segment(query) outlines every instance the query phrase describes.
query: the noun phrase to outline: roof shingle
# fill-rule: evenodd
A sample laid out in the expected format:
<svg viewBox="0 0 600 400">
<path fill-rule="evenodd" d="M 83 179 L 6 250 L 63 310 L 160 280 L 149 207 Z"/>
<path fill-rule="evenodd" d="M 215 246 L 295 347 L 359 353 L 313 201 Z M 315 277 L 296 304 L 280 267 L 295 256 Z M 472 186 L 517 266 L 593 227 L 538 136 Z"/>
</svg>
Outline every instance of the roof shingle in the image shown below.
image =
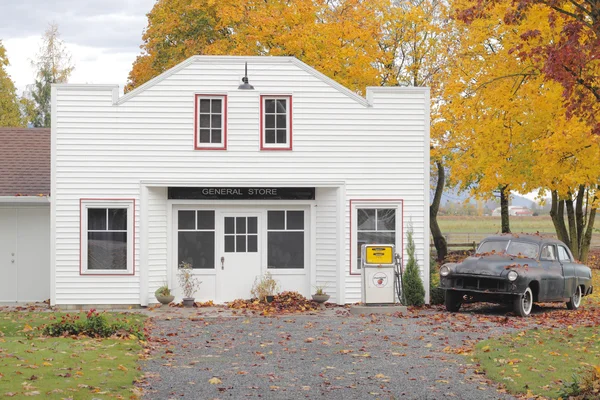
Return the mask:
<svg viewBox="0 0 600 400">
<path fill-rule="evenodd" d="M 30 129 L 24 128 L 0 128 L 0 196 L 27 196 L 50 195 L 50 128 L 40 128 Z"/>
</svg>

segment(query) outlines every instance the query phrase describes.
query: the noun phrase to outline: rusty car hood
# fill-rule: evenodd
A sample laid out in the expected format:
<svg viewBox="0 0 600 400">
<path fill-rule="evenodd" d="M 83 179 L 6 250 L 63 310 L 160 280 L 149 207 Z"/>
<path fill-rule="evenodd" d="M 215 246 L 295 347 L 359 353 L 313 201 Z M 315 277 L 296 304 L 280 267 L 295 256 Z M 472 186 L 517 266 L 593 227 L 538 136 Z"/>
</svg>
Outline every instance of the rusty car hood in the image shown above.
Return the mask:
<svg viewBox="0 0 600 400">
<path fill-rule="evenodd" d="M 501 276 L 504 271 L 511 268 L 511 266 L 516 266 L 531 265 L 536 262 L 535 260 L 526 258 L 519 258 L 510 256 L 496 255 L 490 255 L 486 256 L 475 256 L 469 257 L 455 266 L 454 271 L 457 274 L 481 275 L 486 276 Z"/>
</svg>

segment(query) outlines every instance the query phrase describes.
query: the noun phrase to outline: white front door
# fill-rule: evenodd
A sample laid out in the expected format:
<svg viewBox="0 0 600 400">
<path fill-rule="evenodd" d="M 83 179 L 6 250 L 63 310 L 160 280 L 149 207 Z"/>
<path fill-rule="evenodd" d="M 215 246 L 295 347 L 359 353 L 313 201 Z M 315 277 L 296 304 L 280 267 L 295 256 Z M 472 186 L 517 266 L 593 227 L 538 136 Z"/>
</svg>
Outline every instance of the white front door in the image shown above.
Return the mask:
<svg viewBox="0 0 600 400">
<path fill-rule="evenodd" d="M 220 234 L 218 239 L 217 252 L 217 280 L 219 287 L 219 302 L 226 302 L 241 298 L 247 299 L 252 297 L 250 293 L 255 278 L 261 274 L 261 234 L 261 212 L 241 212 L 225 212 L 219 213 Z"/>
<path fill-rule="evenodd" d="M 16 241 L 17 233 L 17 218 L 16 209 L 0 209 L 0 302 L 13 302 L 17 301 L 17 245 Z M 34 249 L 22 249 L 25 251 L 34 251 Z M 30 277 L 32 280 L 34 277 Z"/>
</svg>

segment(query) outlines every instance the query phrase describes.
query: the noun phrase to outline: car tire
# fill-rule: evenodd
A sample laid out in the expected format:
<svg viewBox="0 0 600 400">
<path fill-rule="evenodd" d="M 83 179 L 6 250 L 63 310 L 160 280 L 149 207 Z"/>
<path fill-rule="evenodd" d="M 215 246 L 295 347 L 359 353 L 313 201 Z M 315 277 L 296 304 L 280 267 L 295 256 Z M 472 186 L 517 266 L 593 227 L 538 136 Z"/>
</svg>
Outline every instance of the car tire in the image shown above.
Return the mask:
<svg viewBox="0 0 600 400">
<path fill-rule="evenodd" d="M 447 311 L 452 312 L 456 312 L 460 309 L 462 302 L 462 293 L 451 290 L 445 290 L 445 307 Z"/>
<path fill-rule="evenodd" d="M 582 296 L 581 286 L 577 286 L 576 290 L 570 298 L 570 299 L 566 304 L 568 309 L 571 310 L 577 310 L 579 307 L 581 302 Z"/>
<path fill-rule="evenodd" d="M 530 315 L 532 309 L 533 303 L 533 294 L 531 288 L 527 287 L 523 294 L 516 296 L 513 303 L 513 308 L 516 315 L 522 317 L 526 317 Z"/>
</svg>

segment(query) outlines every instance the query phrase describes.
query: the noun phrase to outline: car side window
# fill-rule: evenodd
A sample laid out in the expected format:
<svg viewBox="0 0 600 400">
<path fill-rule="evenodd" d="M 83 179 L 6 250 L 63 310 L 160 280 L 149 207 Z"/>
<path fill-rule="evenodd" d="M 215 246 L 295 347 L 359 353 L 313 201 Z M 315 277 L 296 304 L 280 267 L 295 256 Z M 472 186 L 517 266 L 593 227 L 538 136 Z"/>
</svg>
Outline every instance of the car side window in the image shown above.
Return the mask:
<svg viewBox="0 0 600 400">
<path fill-rule="evenodd" d="M 572 261 L 566 248 L 562 246 L 558 246 L 558 256 L 560 261 L 564 261 L 568 262 Z"/>
<path fill-rule="evenodd" d="M 555 261 L 556 259 L 555 253 L 555 249 L 553 245 L 547 245 L 542 248 L 541 256 L 540 254 L 540 260 L 547 261 Z"/>
</svg>

